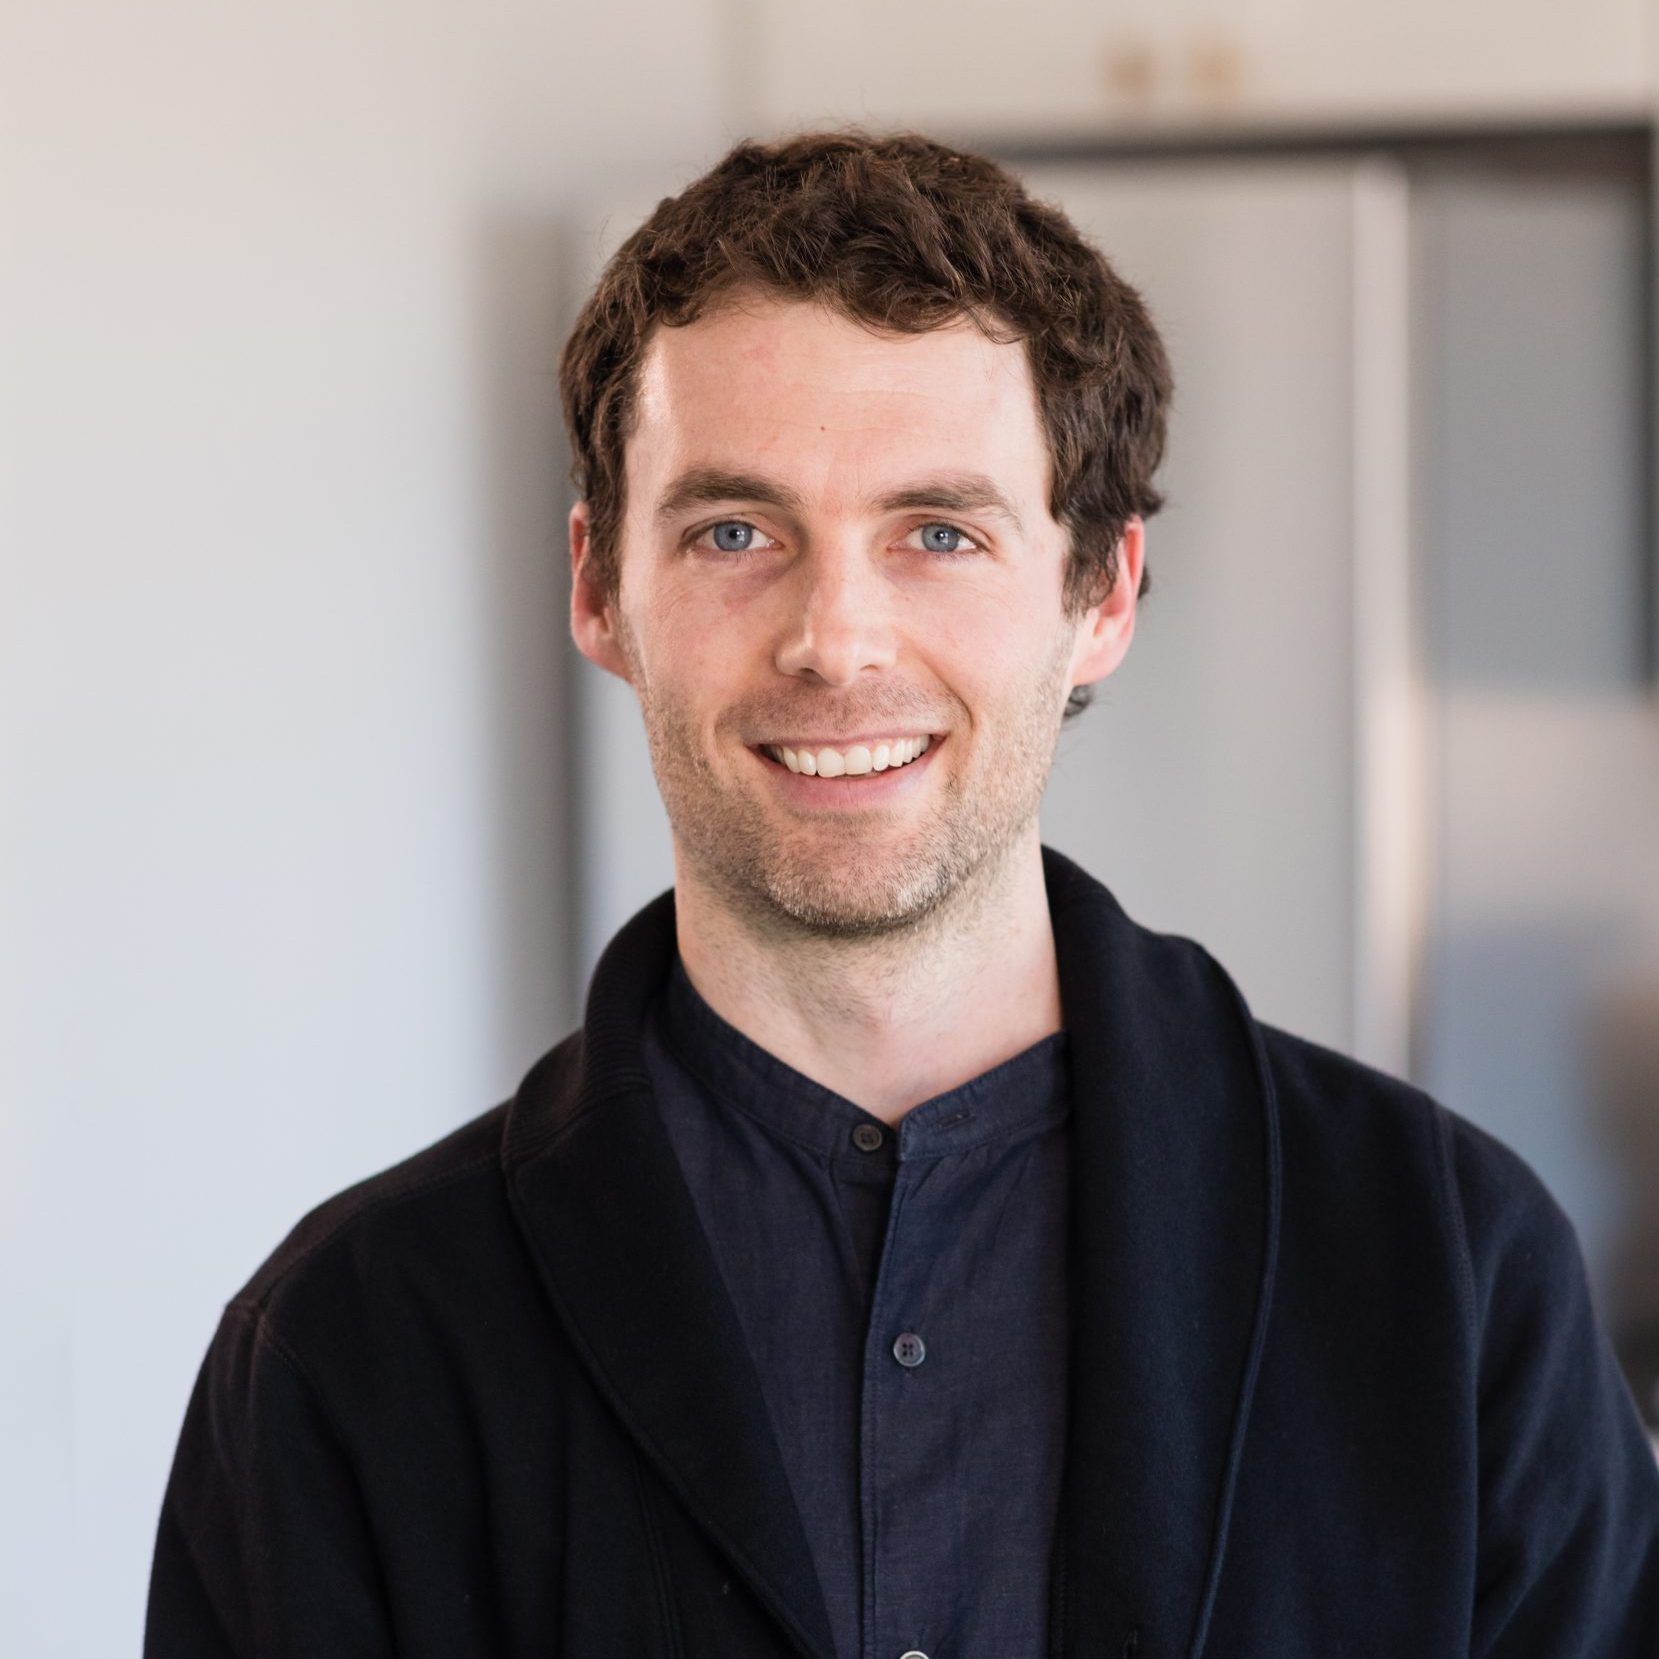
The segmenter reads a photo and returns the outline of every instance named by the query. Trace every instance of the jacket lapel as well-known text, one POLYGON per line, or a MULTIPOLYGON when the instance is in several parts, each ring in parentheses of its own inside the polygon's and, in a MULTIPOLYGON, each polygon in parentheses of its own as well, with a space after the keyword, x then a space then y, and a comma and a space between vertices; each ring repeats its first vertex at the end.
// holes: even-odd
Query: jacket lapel
MULTIPOLYGON (((1204 1645, 1272 1292, 1280 1199, 1277 1108, 1255 1025, 1234 983, 1200 946, 1138 927, 1104 886, 1060 853, 1042 850, 1067 1024, 1073 1092, 1069 1262, 1073 1313, 1067 1465, 1056 1549, 1056 1650, 1153 1659, 1197 1659, 1204 1645)), ((835 1648, 813 1561, 738 1320, 657 1110, 640 1054, 640 1024, 675 952, 673 892, 661 894, 614 937, 594 973, 583 1028, 532 1068, 510 1110, 503 1156, 510 1197, 558 1316, 597 1384, 647 1455, 809 1659, 831 1659, 835 1648)))
POLYGON ((504 1157, 511 1201, 562 1323, 597 1384, 663 1477, 809 1659, 833 1659, 834 1644, 812 1557, 741 1327, 656 1105, 638 1048, 645 1007, 670 967, 676 937, 671 891, 637 914, 612 940, 594 973, 583 1029, 532 1069, 510 1110, 504 1157))
POLYGON ((1278 1235, 1280 1179, 1277 1105, 1255 1023, 1231 979, 1199 945, 1135 925, 1104 886, 1063 856, 1043 849, 1071 1060, 1074 1104, 1070 1262, 1073 1332, 1060 1603, 1064 1650, 1152 1659, 1196 1659, 1204 1646, 1272 1292, 1278 1235))

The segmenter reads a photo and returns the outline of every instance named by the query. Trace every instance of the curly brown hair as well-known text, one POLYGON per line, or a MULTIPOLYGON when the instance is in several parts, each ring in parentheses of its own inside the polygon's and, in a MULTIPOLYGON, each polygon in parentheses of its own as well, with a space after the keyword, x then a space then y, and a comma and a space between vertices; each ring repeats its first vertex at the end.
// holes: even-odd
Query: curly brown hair
MULTIPOLYGON (((1003 166, 909 131, 878 135, 848 128, 736 145, 716 166, 657 208, 613 255, 574 326, 559 363, 561 397, 574 454, 573 481, 588 504, 591 575, 602 598, 614 599, 618 588, 627 440, 632 430, 639 368, 654 327, 687 325, 732 291, 745 288, 822 303, 867 326, 914 334, 966 318, 994 340, 1025 342, 1051 461, 1049 511, 1071 536, 1063 599, 1069 616, 1080 614, 1116 584, 1119 541, 1131 516, 1150 517, 1164 502, 1151 480, 1163 454, 1172 381, 1165 349, 1141 299, 1057 206, 1033 198, 1003 166)), ((1089 687, 1072 691, 1067 715, 1088 706, 1089 687)), ((1151 587, 1144 565, 1137 597, 1151 587)))

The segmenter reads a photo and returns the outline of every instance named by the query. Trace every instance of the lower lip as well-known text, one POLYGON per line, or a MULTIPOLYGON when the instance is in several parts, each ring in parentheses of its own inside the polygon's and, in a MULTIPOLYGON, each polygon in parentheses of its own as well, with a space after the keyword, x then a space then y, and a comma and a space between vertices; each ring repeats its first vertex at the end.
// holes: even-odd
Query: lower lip
POLYGON ((749 750, 788 798, 820 810, 857 810, 896 801, 915 788, 945 740, 935 737, 917 760, 881 772, 831 778, 794 772, 759 749, 749 750))

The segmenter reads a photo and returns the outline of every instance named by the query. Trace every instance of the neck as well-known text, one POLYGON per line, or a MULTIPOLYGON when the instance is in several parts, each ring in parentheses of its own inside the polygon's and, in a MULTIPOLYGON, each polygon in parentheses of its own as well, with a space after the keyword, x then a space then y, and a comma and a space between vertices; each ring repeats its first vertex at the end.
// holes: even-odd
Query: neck
POLYGON ((759 931, 678 864, 675 895, 678 948, 688 976, 713 1011, 775 1057, 895 1126, 909 1109, 991 1069, 1062 1027, 1060 989, 1036 821, 1025 836, 917 926, 894 935, 852 940, 759 931))

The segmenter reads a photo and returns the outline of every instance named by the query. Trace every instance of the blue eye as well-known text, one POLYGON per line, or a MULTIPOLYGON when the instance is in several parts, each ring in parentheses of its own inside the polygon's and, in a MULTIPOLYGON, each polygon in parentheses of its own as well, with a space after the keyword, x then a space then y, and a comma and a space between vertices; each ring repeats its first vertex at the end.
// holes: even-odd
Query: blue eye
POLYGON ((979 546, 967 534, 953 525, 943 522, 931 522, 918 527, 926 551, 946 554, 959 553, 979 546))
POLYGON ((749 550, 756 532, 755 527, 743 521, 731 520, 714 524, 707 533, 711 535, 718 550, 726 552, 741 552, 749 550))

